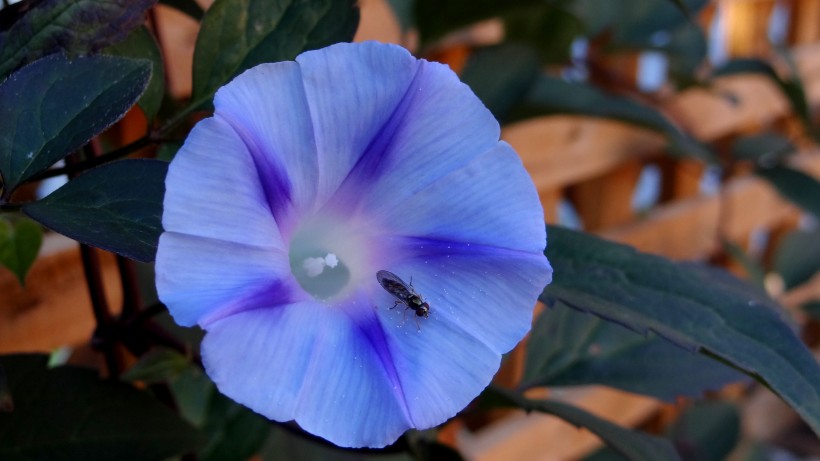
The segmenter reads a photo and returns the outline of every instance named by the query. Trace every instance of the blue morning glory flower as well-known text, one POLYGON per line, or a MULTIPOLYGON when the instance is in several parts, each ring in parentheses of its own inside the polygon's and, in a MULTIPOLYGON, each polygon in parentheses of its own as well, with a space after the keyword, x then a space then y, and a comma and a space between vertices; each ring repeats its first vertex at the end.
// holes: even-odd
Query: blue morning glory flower
POLYGON ((399 46, 368 43, 338 45, 301 54, 295 61, 261 65, 243 73, 216 93, 214 116, 198 123, 170 166, 156 269, 158 294, 178 323, 205 328, 202 352, 205 369, 222 393, 277 422, 295 420, 302 428, 343 447, 381 447, 391 443, 407 429, 433 427, 453 416, 483 390, 499 367, 500 358, 528 332, 535 300, 551 277, 551 269, 543 254, 546 238, 541 208, 535 188, 514 151, 499 139, 499 126, 486 108, 446 66, 416 59, 399 46), (386 290, 385 277, 403 282, 405 289, 430 306, 424 317, 397 284, 386 290))

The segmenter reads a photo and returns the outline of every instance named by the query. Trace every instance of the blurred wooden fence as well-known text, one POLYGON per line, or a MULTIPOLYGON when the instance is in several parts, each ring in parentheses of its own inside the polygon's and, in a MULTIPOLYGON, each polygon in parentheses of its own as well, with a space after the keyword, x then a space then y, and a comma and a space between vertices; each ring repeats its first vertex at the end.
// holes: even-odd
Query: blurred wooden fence
MULTIPOLYGON (((504 126, 503 136, 521 156, 538 189, 548 222, 557 222, 559 204, 563 199, 573 204, 586 229, 640 249, 677 259, 722 260, 721 236, 746 247, 756 233, 769 234, 765 255, 781 236, 796 226, 801 213, 761 180, 743 171, 733 172, 724 181, 719 194, 703 194, 699 188, 705 167, 695 161, 674 159, 664 154, 665 141, 656 133, 613 121, 573 116, 550 116, 504 126), (633 209, 630 202, 642 169, 648 164, 657 166, 661 178, 659 203, 644 213, 633 209)), ((16 351, 47 351, 63 345, 77 346, 88 342, 94 323, 76 245, 61 236, 48 235, 39 260, 35 264, 23 289, 7 271, 0 272, 0 353, 16 351)), ((704 141, 727 147, 735 137, 772 128, 789 131, 796 123, 782 94, 770 81, 753 75, 722 78, 717 87, 736 96, 736 102, 701 88, 664 98, 661 109, 683 129, 704 141)), ((474 434, 457 427, 450 428, 449 435, 472 460, 571 460, 596 447, 596 438, 547 416, 512 414, 474 434)), ((820 105, 820 0, 781 1, 793 10, 787 33, 812 108, 820 105)), ((166 51, 170 91, 179 96, 190 91, 190 63, 197 25, 188 18, 160 5, 157 13, 158 34, 166 51)), ((720 2, 719 14, 739 23, 727 37, 727 48, 732 55, 759 55, 771 51, 761 30, 777 2, 773 0, 736 0, 720 2)), ((658 413, 659 404, 654 400, 603 388, 593 387, 567 392, 552 392, 553 397, 563 396, 597 414, 626 425, 637 426, 658 413)), ((362 26, 357 38, 407 43, 384 0, 362 0, 362 26)), ((809 146, 793 157, 792 165, 820 178, 820 152, 809 146)), ((811 283, 787 293, 776 293, 788 308, 820 293, 820 283, 811 283)), ((103 265, 110 269, 108 300, 113 307, 122 302, 111 256, 101 253, 103 265)), ((703 13, 702 21, 712 21, 715 4, 703 13)))

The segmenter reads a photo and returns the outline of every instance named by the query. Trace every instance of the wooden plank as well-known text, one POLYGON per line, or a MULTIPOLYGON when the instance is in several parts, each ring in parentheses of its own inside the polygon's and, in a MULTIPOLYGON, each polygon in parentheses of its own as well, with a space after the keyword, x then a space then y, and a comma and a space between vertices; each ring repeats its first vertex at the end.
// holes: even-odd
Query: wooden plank
POLYGON ((653 155, 661 149, 665 142, 660 135, 615 121, 571 116, 550 116, 537 118, 509 125, 502 130, 502 138, 511 144, 519 154, 539 191, 553 191, 581 181, 601 175, 628 161, 653 155))
POLYGON ((641 162, 634 160, 620 164, 601 177, 582 182, 570 188, 570 196, 586 229, 590 231, 621 225, 631 222, 635 215, 632 205, 632 197, 643 167, 641 162))
MULTIPOLYGON (((559 190, 569 185, 599 176, 630 160, 648 158, 660 153, 665 144, 661 136, 644 129, 614 121, 578 116, 557 115, 535 118, 507 125, 502 131, 502 138, 511 144, 520 155, 539 192, 559 190)), ((790 106, 777 88, 767 78, 751 75, 739 75, 717 79, 713 90, 698 88, 686 91, 669 99, 661 109, 683 128, 699 139, 709 142, 740 133, 756 131, 771 126, 789 112, 790 106)), ((797 48, 795 55, 809 100, 814 104, 820 104, 820 44, 797 48)))
POLYGON ((674 203, 652 211, 643 221, 603 231, 601 235, 609 239, 634 246, 640 250, 676 259, 705 259, 720 248, 719 234, 733 241, 744 241, 755 229, 766 229, 797 213, 797 209, 779 197, 767 183, 754 177, 743 177, 730 182, 721 196, 701 196, 674 203))
POLYGON ((765 56, 772 50, 767 37, 769 18, 775 4, 775 0, 731 0, 722 2, 721 6, 725 26, 724 31, 726 35, 728 54, 733 57, 765 56))

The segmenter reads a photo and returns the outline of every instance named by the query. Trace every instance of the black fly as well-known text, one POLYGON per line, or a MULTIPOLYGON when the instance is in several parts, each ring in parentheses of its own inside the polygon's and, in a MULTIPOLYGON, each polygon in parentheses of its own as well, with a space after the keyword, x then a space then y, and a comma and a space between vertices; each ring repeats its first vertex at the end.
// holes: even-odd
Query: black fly
POLYGON ((376 275, 378 281, 383 288, 397 299, 391 309, 400 304, 404 304, 407 309, 412 309, 415 313, 417 317, 423 317, 428 318, 430 307, 413 288, 412 282, 408 285, 403 280, 393 273, 385 270, 379 270, 376 275))

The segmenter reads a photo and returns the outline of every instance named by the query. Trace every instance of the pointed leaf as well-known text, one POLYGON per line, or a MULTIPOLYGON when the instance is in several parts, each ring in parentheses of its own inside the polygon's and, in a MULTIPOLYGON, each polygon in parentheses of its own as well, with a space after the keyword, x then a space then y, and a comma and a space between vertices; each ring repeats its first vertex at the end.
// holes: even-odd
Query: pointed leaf
POLYGON ((810 230, 799 230, 789 233, 779 244, 776 251, 774 263, 774 269, 783 279, 786 291, 809 281, 820 269, 820 227, 810 230))
POLYGON ((772 166, 780 163, 789 155, 795 152, 796 148, 792 142, 784 136, 778 133, 763 133, 759 134, 738 137, 733 144, 732 149, 732 157, 739 160, 750 160, 762 166, 772 166))
POLYGON ((0 459, 11 461, 78 459, 89 461, 159 461, 194 449, 202 443, 201 435, 172 411, 148 394, 120 382, 100 379, 95 371, 69 366, 47 369, 47 355, 0 355, 0 366, 5 367, 11 392, 14 397, 14 410, 10 413, 0 413, 0 459))
POLYGON ((149 61, 103 56, 78 58, 71 61, 60 55, 54 55, 37 61, 18 71, 0 85, 0 174, 4 183, 3 198, 8 199, 19 184, 46 169, 72 151, 77 149, 122 117, 137 100, 147 84, 152 69, 149 61))
POLYGON ((42 242, 42 229, 40 225, 26 218, 10 219, 0 215, 0 264, 10 270, 17 278, 21 285, 25 283, 25 276, 38 255, 42 242))
POLYGON ((105 164, 81 175, 66 184, 42 200, 23 206, 23 212, 44 225, 82 243, 108 250, 139 261, 148 262, 154 259, 159 237, 162 231, 161 218, 165 187, 164 183, 168 163, 156 160, 132 159, 105 164))
POLYGON ((145 90, 138 102, 149 121, 155 116, 161 105, 165 89, 165 76, 163 59, 158 45, 154 37, 145 26, 141 26, 133 31, 126 39, 103 50, 104 54, 129 58, 149 60, 152 65, 151 77, 145 90))
POLYGON ((556 77, 541 76, 538 82, 534 85, 523 106, 516 114, 518 118, 555 114, 565 114, 582 115, 617 120, 652 130, 664 135, 668 140, 671 153, 678 155, 693 157, 705 160, 712 160, 714 156, 705 146, 681 131, 664 116, 653 108, 620 96, 609 95, 590 85, 579 83, 572 83, 556 77))
POLYGON ((657 256, 640 253, 627 246, 605 241, 590 235, 557 227, 549 227, 550 243, 546 253, 555 271, 554 280, 545 290, 540 299, 549 305, 563 304, 614 321, 643 334, 652 332, 684 348, 700 351, 724 361, 763 382, 794 408, 815 431, 820 433, 820 368, 814 358, 785 320, 781 310, 759 290, 718 269, 693 264, 675 263, 657 256))
POLYGON ((197 40, 194 56, 193 83, 193 101, 207 100, 216 89, 241 72, 260 63, 281 61, 295 58, 302 51, 319 48, 338 42, 351 40, 358 25, 359 13, 354 0, 216 0, 205 14, 197 40))
POLYGON ((125 381, 143 381, 147 383, 152 383, 165 381, 178 375, 190 365, 190 360, 185 356, 171 349, 158 347, 151 350, 139 358, 139 360, 124 373, 119 378, 125 381))
POLYGON ((632 431, 600 418, 577 407, 554 400, 534 400, 528 399, 510 390, 499 388, 488 388, 482 396, 490 401, 492 405, 497 406, 518 408, 528 411, 538 411, 556 416, 580 428, 585 428, 600 438, 611 448, 630 461, 674 461, 681 459, 669 441, 661 438, 638 432, 632 431))
POLYGON ((154 4, 157 0, 44 0, 38 2, 7 30, 0 32, 0 76, 4 76, 26 64, 47 55, 55 53, 65 53, 71 55, 89 54, 124 39, 132 29, 143 23, 145 11, 154 4))
POLYGON ((522 100, 538 76, 540 64, 537 54, 527 46, 506 43, 499 45, 475 49, 470 56, 461 75, 461 80, 466 83, 488 108, 497 119, 504 119, 511 108, 522 100))
POLYGON ((236 403, 219 393, 211 380, 198 368, 189 366, 169 382, 177 403, 183 415, 207 435, 208 443, 197 452, 197 459, 204 461, 226 461, 245 460, 250 458, 259 451, 270 433, 273 423, 243 406, 236 403))
POLYGON ((745 379, 744 375, 712 359, 680 348, 654 335, 645 336, 629 330, 620 325, 566 307, 560 304, 539 314, 528 342, 522 389, 539 386, 560 386, 601 384, 670 401, 680 396, 700 397, 704 391, 721 389, 725 384, 745 379))
POLYGON ((783 166, 776 166, 771 168, 760 168, 756 170, 756 174, 771 183, 783 197, 810 213, 816 217, 820 218, 820 182, 813 177, 798 170, 783 166))

